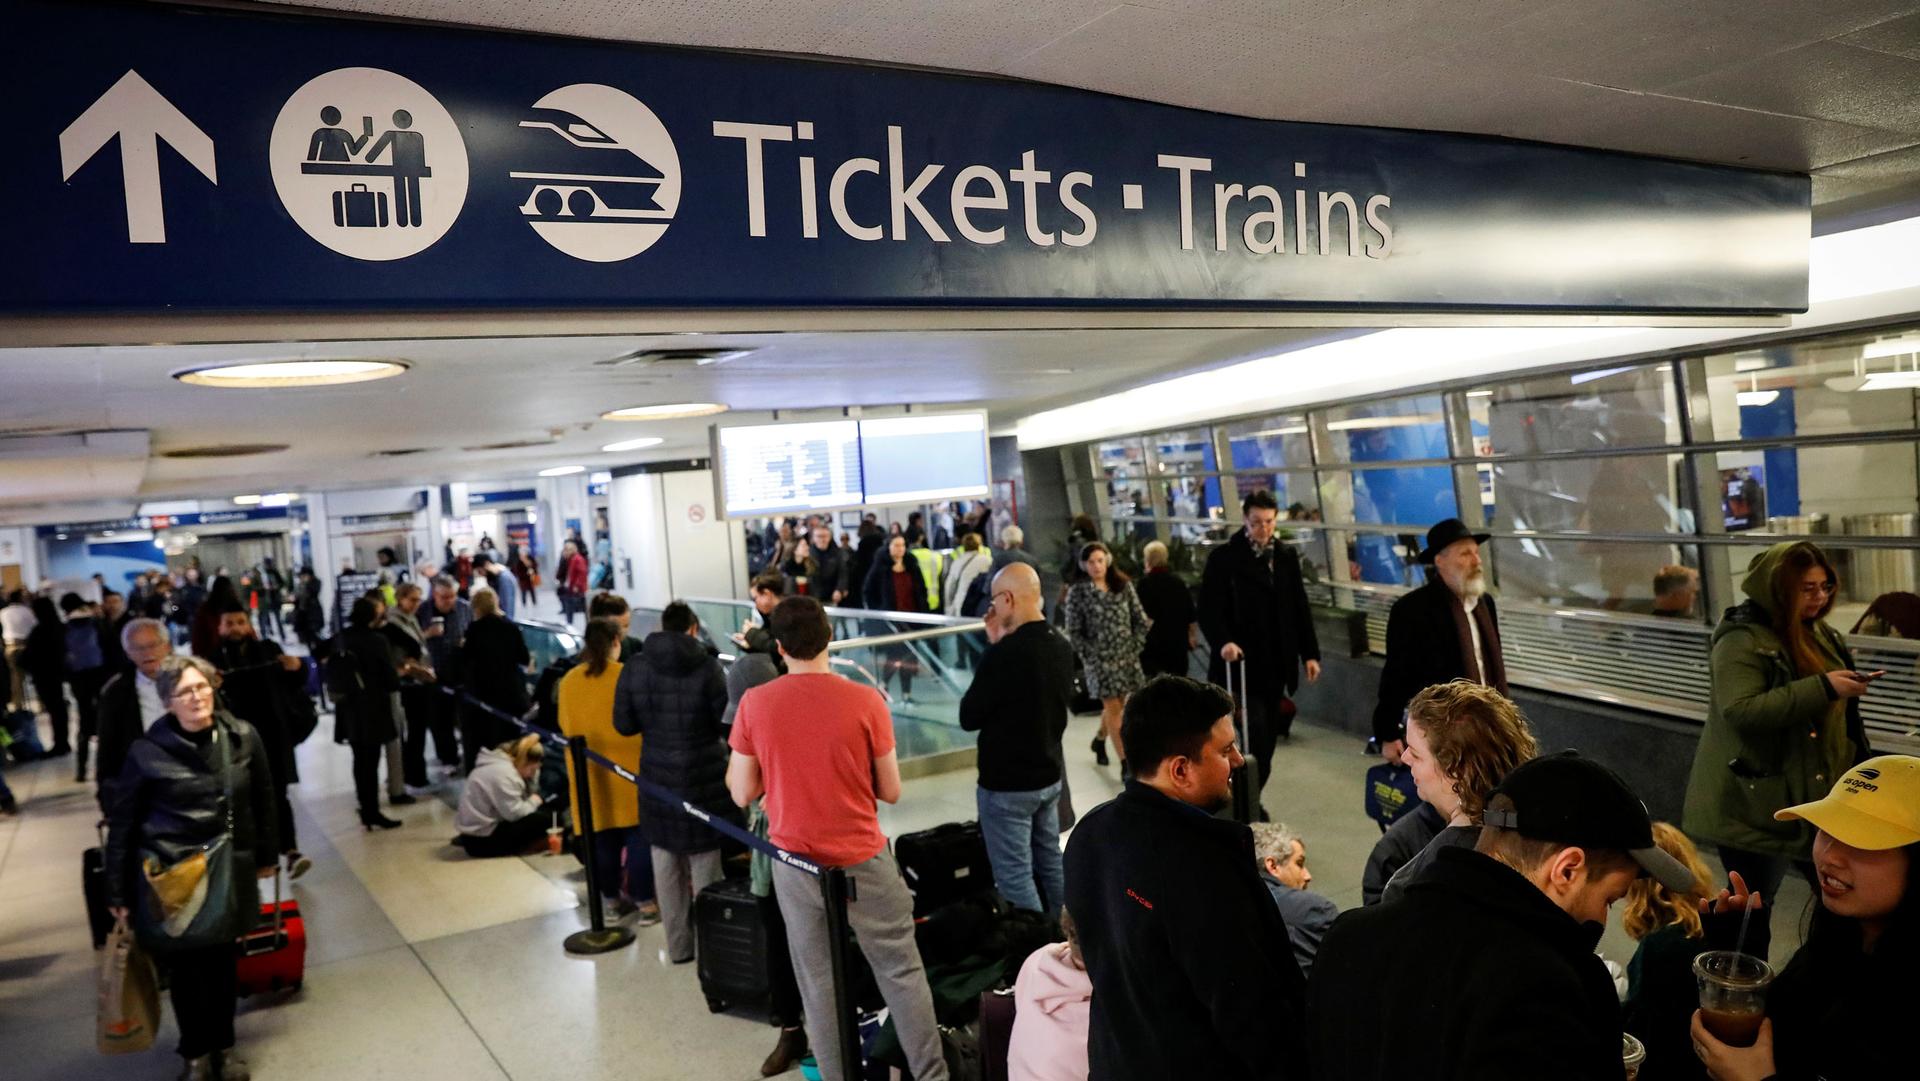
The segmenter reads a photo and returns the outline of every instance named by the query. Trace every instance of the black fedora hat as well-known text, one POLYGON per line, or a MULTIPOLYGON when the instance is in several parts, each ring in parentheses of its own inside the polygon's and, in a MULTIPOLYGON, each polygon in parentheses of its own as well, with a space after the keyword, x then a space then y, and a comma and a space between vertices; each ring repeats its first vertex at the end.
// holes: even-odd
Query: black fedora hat
POLYGON ((1457 541, 1469 539, 1482 544, 1489 540, 1491 534, 1471 532, 1464 522, 1456 518, 1449 518, 1438 523, 1427 532, 1427 546, 1418 556, 1419 563, 1432 564, 1438 553, 1457 541))

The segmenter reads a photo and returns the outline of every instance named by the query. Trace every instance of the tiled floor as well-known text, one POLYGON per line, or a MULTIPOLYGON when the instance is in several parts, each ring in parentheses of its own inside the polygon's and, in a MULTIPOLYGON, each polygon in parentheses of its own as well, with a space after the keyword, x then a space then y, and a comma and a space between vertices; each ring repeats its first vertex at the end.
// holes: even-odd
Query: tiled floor
MULTIPOLYGON (((322 733, 300 749, 303 782, 294 790, 301 841, 317 866, 294 889, 308 921, 310 949, 305 987, 298 993, 243 1002, 237 1027, 258 1078, 559 1081, 750 1080, 775 1033, 756 1017, 709 1014, 692 967, 663 964, 660 928, 641 928, 634 947, 590 959, 567 956, 560 941, 587 923, 578 868, 566 856, 475 862, 450 849, 452 810, 442 799, 393 810, 406 827, 371 835, 358 830, 345 750, 326 742, 322 733)), ((149 1053, 109 1060, 93 1050, 94 960, 83 918, 78 854, 95 841, 92 787, 73 784, 69 759, 7 770, 25 813, 0 822, 0 1077, 10 1081, 171 1078, 178 1067, 170 1030, 149 1053)), ((1378 832, 1360 813, 1361 776, 1369 763, 1351 737, 1303 724, 1281 752, 1265 803, 1307 836, 1315 887, 1346 907, 1358 904, 1361 865, 1378 832)), ((975 816, 971 772, 911 780, 901 805, 881 809, 889 835, 975 816)), ((1094 720, 1080 717, 1066 739, 1075 804, 1083 811, 1118 791, 1114 769, 1095 769, 1087 748, 1094 720)), ((1603 951, 1624 963, 1632 947, 1615 926, 1603 951)), ((1794 915, 1806 910, 1806 889, 1800 884, 1782 907, 1794 915)), ((1798 941, 1782 915, 1777 956, 1798 941)))

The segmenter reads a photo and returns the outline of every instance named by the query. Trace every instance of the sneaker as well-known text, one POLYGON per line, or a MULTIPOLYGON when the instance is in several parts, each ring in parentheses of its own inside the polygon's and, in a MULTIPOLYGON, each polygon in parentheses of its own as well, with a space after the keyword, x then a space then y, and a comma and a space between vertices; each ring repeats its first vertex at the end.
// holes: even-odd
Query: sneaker
POLYGON ((603 899, 609 919, 620 920, 632 915, 638 911, 638 906, 633 902, 623 897, 608 899, 603 899))
POLYGON ((636 907, 636 925, 644 927, 658 925, 661 921, 661 915, 658 903, 654 901, 640 902, 636 907))
POLYGON ((288 880, 297 880, 312 869, 313 861, 296 850, 286 854, 288 880))

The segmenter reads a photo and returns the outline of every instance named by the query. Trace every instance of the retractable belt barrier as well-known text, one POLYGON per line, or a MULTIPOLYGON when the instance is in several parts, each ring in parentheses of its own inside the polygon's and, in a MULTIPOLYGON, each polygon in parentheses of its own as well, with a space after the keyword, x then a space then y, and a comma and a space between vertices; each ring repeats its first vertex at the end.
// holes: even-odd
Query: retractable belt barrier
MULTIPOLYGON (((587 748, 585 736, 565 737, 532 724, 456 688, 436 684, 436 690, 568 752, 574 767, 574 807, 583 838, 593 835, 591 794, 587 784, 587 764, 597 764, 655 799, 676 806, 711 829, 796 870, 819 879, 824 900, 836 1018, 836 1032, 847 1081, 861 1081, 862 1061, 857 1018, 847 991, 848 902, 854 898, 853 883, 842 868, 830 867, 783 849, 723 819, 717 819, 670 790, 642 778, 629 769, 587 748)), ((589 954, 609 952, 634 942, 636 934, 628 927, 606 925, 593 843, 581 845, 588 881, 587 888, 591 927, 569 936, 564 945, 568 953, 589 954)))

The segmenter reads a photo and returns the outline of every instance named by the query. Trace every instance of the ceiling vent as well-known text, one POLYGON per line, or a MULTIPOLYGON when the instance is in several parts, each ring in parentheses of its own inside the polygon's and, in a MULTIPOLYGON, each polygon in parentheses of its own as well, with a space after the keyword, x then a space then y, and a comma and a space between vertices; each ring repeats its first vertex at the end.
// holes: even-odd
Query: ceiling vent
POLYGON ((408 448, 387 449, 374 451, 371 456, 393 458, 411 456, 427 452, 433 449, 428 447, 412 447, 408 448))
POLYGON ((501 442, 472 446, 462 447, 464 451, 475 452, 520 449, 550 446, 555 440, 552 436, 544 437, 501 442))
POLYGON ((264 443, 229 444, 179 448, 161 451, 159 456, 171 459, 198 459, 240 457, 281 452, 290 449, 290 444, 264 443))
POLYGON ((697 368, 711 367, 730 362, 753 352, 752 348, 726 347, 707 348, 667 348, 645 349, 606 360, 595 362, 595 366, 615 368, 697 368))

